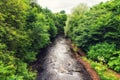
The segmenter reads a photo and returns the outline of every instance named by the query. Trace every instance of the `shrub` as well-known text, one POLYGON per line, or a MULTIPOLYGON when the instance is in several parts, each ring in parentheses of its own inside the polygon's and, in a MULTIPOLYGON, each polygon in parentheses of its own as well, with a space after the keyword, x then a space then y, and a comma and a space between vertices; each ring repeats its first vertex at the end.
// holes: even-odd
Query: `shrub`
POLYGON ((110 58, 109 63, 108 61, 108 66, 114 70, 120 73, 120 51, 115 51, 117 52, 114 52, 110 58))
POLYGON ((99 43, 93 46, 89 47, 88 55, 87 56, 93 60, 95 60, 101 62, 107 63, 112 55, 115 51, 116 50, 115 45, 116 44, 110 44, 105 42, 103 43, 99 43))
POLYGON ((120 79, 116 77, 116 74, 109 70, 108 69, 107 65, 103 65, 102 63, 95 62, 90 59, 88 59, 84 57, 83 59, 89 63, 91 64, 89 65, 91 65, 94 70, 95 68, 95 70, 98 74, 101 80, 118 80, 120 79))

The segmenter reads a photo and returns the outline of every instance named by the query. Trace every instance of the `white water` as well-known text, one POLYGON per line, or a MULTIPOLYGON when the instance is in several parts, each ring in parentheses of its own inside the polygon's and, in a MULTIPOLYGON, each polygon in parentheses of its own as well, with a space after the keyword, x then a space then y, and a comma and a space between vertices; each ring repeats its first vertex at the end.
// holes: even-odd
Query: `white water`
POLYGON ((91 79, 88 74, 85 70, 82 65, 73 58, 71 56, 72 52, 71 54, 70 48, 67 44, 65 39, 63 37, 59 36, 55 41, 52 46, 48 48, 46 52, 47 54, 46 58, 45 56, 43 67, 42 65, 43 71, 38 76, 37 80, 91 80, 91 79))

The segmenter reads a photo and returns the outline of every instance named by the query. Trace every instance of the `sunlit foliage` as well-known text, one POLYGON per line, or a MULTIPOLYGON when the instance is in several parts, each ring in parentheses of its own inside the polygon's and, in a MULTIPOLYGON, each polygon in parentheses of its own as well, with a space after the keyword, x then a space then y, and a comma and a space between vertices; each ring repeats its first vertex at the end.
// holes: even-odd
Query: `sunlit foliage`
MULTIPOLYGON (((34 2, 29 0, 0 0, 0 80, 35 80, 36 74, 29 66, 28 64, 36 60, 36 53, 37 55, 40 51, 40 49, 45 48, 51 41, 51 39, 55 37, 58 33, 58 28, 55 23, 54 21, 56 14, 52 13, 49 9, 44 9, 34 2)), ((57 21, 56 22, 57 24, 57 21)), ((58 22, 59 24, 59 21, 58 22)))
POLYGON ((113 0, 103 3, 101 3, 89 9, 81 4, 73 9, 73 13, 71 15, 70 14, 66 23, 65 32, 66 36, 70 37, 75 44, 76 45, 84 50, 88 54, 88 58, 90 58, 94 60, 95 61, 99 61, 107 64, 109 67, 118 72, 120 72, 119 62, 118 64, 119 59, 120 43, 120 1, 118 0, 113 0), (84 7, 86 8, 83 8, 84 7))

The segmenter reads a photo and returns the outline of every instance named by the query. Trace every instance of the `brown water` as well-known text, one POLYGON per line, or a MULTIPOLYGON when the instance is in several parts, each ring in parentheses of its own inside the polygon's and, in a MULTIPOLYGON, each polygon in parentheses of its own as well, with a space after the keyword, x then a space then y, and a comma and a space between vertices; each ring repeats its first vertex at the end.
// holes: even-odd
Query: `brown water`
POLYGON ((65 38, 62 36, 58 36, 54 42, 53 42, 51 46, 49 46, 45 53, 47 54, 43 60, 44 63, 43 63, 41 68, 43 69, 39 72, 37 79, 38 80, 92 80, 89 75, 84 68, 78 61, 77 63, 77 60, 71 57, 72 53, 71 52, 70 47, 66 42, 65 38))

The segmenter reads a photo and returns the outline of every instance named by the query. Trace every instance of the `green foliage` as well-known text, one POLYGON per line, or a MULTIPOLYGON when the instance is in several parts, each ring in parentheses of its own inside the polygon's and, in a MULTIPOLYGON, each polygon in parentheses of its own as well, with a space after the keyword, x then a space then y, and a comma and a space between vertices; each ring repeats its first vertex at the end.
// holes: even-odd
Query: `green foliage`
MULTIPOLYGON (((36 72, 30 70, 33 70, 31 69, 30 69, 28 64, 36 60, 36 54, 38 54, 40 50, 40 49, 44 48, 49 44, 51 39, 55 37, 59 31, 58 32, 58 27, 56 27, 56 25, 54 21, 56 14, 53 14, 49 9, 45 8, 45 9, 41 7, 37 4, 33 2, 32 4, 30 1, 31 0, 0 0, 0 79, 3 80, 35 80, 36 72)), ((60 16, 61 20, 65 19, 64 18, 64 16, 60 16)), ((57 18, 56 23, 60 23, 60 22, 57 18)), ((61 23, 61 25, 64 24, 64 23, 61 23)), ((63 21, 65 22, 65 20, 63 21)))
MULTIPOLYGON (((88 9, 87 5, 83 4, 79 4, 78 6, 73 8, 72 13, 70 16, 69 14, 66 22, 65 33, 65 35, 71 38, 75 37, 75 34, 80 35, 79 34, 78 32, 75 33, 75 30, 81 30, 77 28, 79 28, 78 25, 80 25, 81 24, 82 26, 82 22, 83 23, 85 22, 81 20, 84 20, 82 18, 86 16, 84 14, 88 11, 89 7, 88 9), (73 37, 73 35, 74 35, 74 36, 73 37), (80 24, 79 24, 79 23, 80 23, 80 24)), ((81 29, 82 29, 82 28, 81 27, 81 29)))
POLYGON ((67 20, 67 16, 64 11, 62 11, 60 12, 55 14, 54 20, 55 24, 56 28, 57 26, 58 32, 59 33, 64 33, 64 29, 66 20, 67 20))
POLYGON ((120 63, 119 65, 120 57, 120 51, 117 51, 116 48, 115 44, 109 44, 105 42, 106 43, 100 43, 90 47, 88 52, 88 56, 87 54, 88 58, 89 58, 95 61, 102 62, 103 63, 107 63, 105 64, 109 66, 108 67, 118 72, 120 72, 120 63))
POLYGON ((95 61, 102 62, 102 63, 106 63, 107 66, 112 69, 118 72, 120 72, 120 62, 119 64, 120 58, 120 51, 117 51, 116 48, 115 44, 109 44, 105 42, 106 43, 100 43, 90 47, 88 52, 88 56, 87 54, 88 58, 89 58, 95 61))
POLYGON ((95 69, 100 77, 101 80, 118 80, 115 75, 116 74, 114 74, 111 72, 107 71, 107 67, 99 63, 93 62, 91 62, 91 66, 95 69))
POLYGON ((5 53, 3 54, 2 50, 1 52, 0 50, 0 72, 1 76, 0 74, 0 79, 4 80, 7 79, 8 80, 10 77, 10 80, 15 72, 16 68, 14 66, 15 62, 15 58, 14 57, 10 55, 5 53), (7 58, 6 59, 6 57, 7 57, 7 58))
POLYGON ((18 59, 19 58, 14 57, 15 52, 6 50, 7 48, 5 47, 8 47, 4 44, 0 44, 0 75, 1 73, 0 78, 2 80, 11 80, 9 79, 13 80, 17 79, 15 80, 26 80, 24 79, 30 80, 30 79, 34 80, 35 78, 35 73, 30 71, 28 71, 27 66, 27 64, 18 59))
MULTIPOLYGON (((49 30, 48 31, 50 35, 51 38, 53 38, 57 35, 58 31, 58 29, 56 25, 55 24, 54 17, 55 19, 55 14, 52 13, 49 9, 45 8, 44 10, 43 8, 43 14, 45 14, 46 18, 46 22, 47 24, 45 25, 49 26, 49 30)), ((59 22, 58 19, 57 22, 59 22)))
POLYGON ((72 15, 76 16, 79 15, 83 15, 86 11, 87 9, 88 11, 88 6, 87 8, 86 4, 80 3, 80 4, 72 9, 72 15))
MULTIPOLYGON (((89 58, 95 61, 104 63, 105 64, 110 68, 118 72, 120 72, 120 66, 119 61, 120 61, 119 57, 120 43, 120 7, 120 1, 118 0, 111 0, 104 3, 101 3, 89 9, 85 6, 87 5, 82 6, 82 4, 78 5, 77 7, 73 8, 73 11, 71 15, 69 15, 66 24, 65 31, 65 35, 71 38, 75 45, 76 45, 84 50, 87 54, 88 58, 89 58)), ((107 79, 109 80, 109 78, 107 79)))
POLYGON ((28 70, 28 65, 26 62, 29 62, 35 60, 35 53, 33 57, 33 53, 31 54, 27 48, 31 45, 31 40, 28 34, 24 29, 26 21, 27 10, 29 6, 29 5, 22 0, 1 0, 0 3, 0 79, 3 80, 30 80, 30 79, 34 80, 35 78, 35 73, 28 70), (29 54, 31 56, 26 56, 29 54), (17 64, 20 63, 21 65, 17 64), (31 60, 29 61, 26 60, 31 60), (22 68, 21 70, 19 69, 22 68), (19 72, 17 71, 20 70, 19 72), (31 58, 32 56, 32 60, 31 58))
POLYGON ((119 48, 120 41, 119 43, 120 39, 120 35, 119 14, 120 12, 117 6, 119 6, 120 5, 119 3, 120 1, 117 2, 116 0, 114 0, 104 3, 102 3, 98 5, 95 6, 89 10, 85 8, 85 9, 80 6, 81 8, 79 9, 79 6, 75 8, 74 12, 69 16, 67 21, 67 25, 65 29, 65 31, 66 35, 72 39, 75 44, 79 47, 84 48, 84 49, 86 52, 89 47, 90 46, 100 42, 104 42, 105 41, 110 43, 112 42, 116 44, 117 45, 117 49, 119 49, 120 47, 119 48), (84 10, 79 10, 81 9, 83 9, 84 10), (115 10, 117 11, 114 11, 115 10), (80 11, 82 12, 79 12, 80 11))
POLYGON ((95 70, 98 74, 101 80, 118 80, 120 79, 116 77, 116 73, 107 69, 109 68, 107 66, 102 64, 102 63, 95 62, 90 59, 88 59, 84 57, 83 59, 89 63, 91 64, 89 65, 91 65, 94 70, 95 68, 95 70))
POLYGON ((112 55, 116 50, 115 44, 109 44, 105 42, 104 43, 100 43, 95 45, 96 46, 92 46, 89 48, 88 55, 87 56, 93 60, 95 60, 101 62, 107 63, 112 55))
POLYGON ((108 66, 114 70, 118 72, 120 72, 120 51, 115 51, 117 52, 114 52, 110 58, 109 63, 108 61, 108 66))

